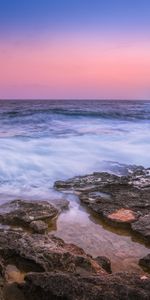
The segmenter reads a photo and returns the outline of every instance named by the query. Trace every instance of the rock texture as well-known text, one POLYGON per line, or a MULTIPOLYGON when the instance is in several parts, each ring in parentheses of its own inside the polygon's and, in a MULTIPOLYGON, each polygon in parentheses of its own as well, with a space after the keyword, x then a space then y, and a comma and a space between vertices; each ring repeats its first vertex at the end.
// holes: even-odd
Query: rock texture
POLYGON ((109 223, 116 226, 130 226, 132 230, 139 234, 148 242, 150 242, 150 173, 150 169, 145 169, 142 167, 134 167, 131 173, 125 176, 119 176, 112 174, 104 172, 98 173, 94 173, 90 175, 75 177, 66 181, 57 181, 54 186, 58 190, 70 190, 75 192, 79 194, 79 197, 82 203, 88 205, 92 210, 96 212, 109 223))
POLYGON ((139 217, 138 221, 136 222, 131 225, 133 231, 138 233, 144 237, 147 241, 150 241, 150 213, 148 214, 147 214, 143 216, 139 217))
POLYGON ((48 224, 47 224, 44 222, 40 220, 36 221, 32 221, 30 224, 30 228, 36 233, 41 233, 39 234, 45 233, 45 232, 48 228, 48 224))
MULTIPOLYGON (((44 227, 44 223, 43 221, 49 221, 56 217, 58 213, 58 209, 54 206, 48 202, 44 201, 33 201, 13 200, 15 201, 7 202, 7 203, 0 206, 0 223, 10 225, 12 225, 30 227, 37 232, 37 227, 40 227, 40 224, 44 227), (38 223, 42 221, 43 223, 38 223)), ((45 225, 45 230, 46 228, 46 223, 45 225)))
POLYGON ((148 254, 148 255, 144 257, 139 260, 139 265, 142 266, 145 270, 150 272, 150 254, 148 254))
POLYGON ((62 240, 54 236, 49 234, 45 235, 35 234, 31 234, 21 232, 17 232, 10 230, 0 231, 0 254, 6 264, 10 264, 11 262, 16 263, 16 266, 22 269, 26 269, 26 266, 30 266, 29 270, 45 272, 56 270, 55 271, 77 272, 82 273, 93 273, 97 274, 101 273, 105 274, 107 272, 102 268, 103 258, 101 263, 94 259, 89 255, 88 255, 80 248, 72 244, 67 244, 62 240))
MULTIPOLYGON (((0 269, 0 299, 9 300, 36 299, 40 300, 42 299, 57 299, 57 293, 51 298, 50 297, 49 291, 47 295, 47 289, 45 290, 44 286, 38 287, 31 283, 30 287, 26 286, 30 283, 22 284, 25 273, 34 272, 35 279, 37 278, 39 282, 44 283, 45 279, 50 280, 45 275, 51 272, 52 276, 59 272, 63 276, 67 275, 69 279, 74 273, 78 276, 99 276, 101 275, 105 277, 108 273, 105 269, 110 269, 110 262, 108 259, 101 257, 95 259, 88 255, 80 248, 72 244, 67 244, 62 240, 50 234, 34 234, 26 233, 22 231, 18 232, 10 229, 0 231, 0 262, 1 260, 0 269), (34 288, 35 293, 30 293, 30 297, 27 290, 34 288), (39 289, 42 289, 42 297, 39 291, 39 289)), ((69 281, 68 283, 68 289, 71 288, 69 281)), ((60 287, 63 293, 63 287, 60 287)))
POLYGON ((38 274, 34 273, 30 274, 25 278, 26 282, 19 287, 28 300, 47 300, 51 299, 60 300, 135 300, 150 300, 150 278, 146 277, 141 277, 135 274, 121 273, 103 276, 104 275, 96 276, 82 276, 75 274, 70 275, 63 273, 50 273, 38 274))

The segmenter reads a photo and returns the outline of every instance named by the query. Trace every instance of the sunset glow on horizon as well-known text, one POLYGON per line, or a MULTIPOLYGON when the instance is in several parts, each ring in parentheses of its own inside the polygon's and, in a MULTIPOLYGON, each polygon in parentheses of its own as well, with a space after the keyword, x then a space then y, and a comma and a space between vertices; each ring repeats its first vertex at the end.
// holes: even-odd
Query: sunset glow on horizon
MULTIPOLYGON (((0 4, 1 8, 0 17, 3 9, 3 17, 0 22, 1 26, 0 33, 0 99, 12 98, 21 99, 47 98, 56 99, 60 98, 73 99, 108 99, 112 98, 117 99, 150 99, 150 42, 146 24, 142 23, 140 28, 137 15, 141 12, 134 10, 131 15, 135 22, 130 31, 131 19, 121 21, 120 14, 118 22, 115 18, 111 20, 100 19, 102 14, 100 8, 108 9, 108 16, 110 8, 105 6, 101 0, 101 8, 98 1, 94 1, 99 9, 99 14, 96 13, 96 7, 95 5, 96 21, 90 18, 90 6, 85 12, 83 20, 79 19, 80 15, 78 10, 80 6, 78 1, 78 9, 74 11, 72 6, 69 4, 69 12, 65 19, 65 7, 68 7, 68 1, 64 1, 64 11, 60 11, 57 7, 52 6, 48 14, 46 8, 50 9, 49 5, 51 1, 46 1, 41 12, 43 19, 39 18, 39 24, 35 18, 40 15, 41 1, 34 1, 28 2, 27 8, 32 8, 31 2, 36 8, 34 12, 28 11, 15 0, 14 8, 15 12, 20 9, 19 13, 11 17, 11 1, 6 0, 7 4, 10 9, 6 9, 5 4, 0 4), (56 19, 51 20, 50 16, 57 14, 60 20, 56 26, 56 19), (4 18, 4 14, 9 17, 7 21, 4 18), (21 20, 21 15, 22 9, 24 18, 21 20), (61 16, 67 21, 61 20, 61 16), (76 25, 74 19, 77 16, 76 25), (126 23, 128 25, 126 29, 124 28, 126 23), (29 17, 34 17, 31 21, 29 17), (108 27, 104 26, 107 22, 108 27), (137 30, 135 27, 137 21, 137 30), (73 18, 71 21, 71 14, 73 18)), ((122 14, 123 19, 125 13, 115 1, 118 8, 118 13, 122 14)), ((130 8, 130 2, 128 1, 126 8, 130 8)), ((150 10, 150 5, 145 0, 145 2, 150 10)), ((87 4, 92 2, 87 0, 87 4)), ((81 6, 81 16, 83 14, 81 6)), ((111 3, 114 1, 107 1, 111 3)), ((150 27, 150 21, 148 25, 150 27)))

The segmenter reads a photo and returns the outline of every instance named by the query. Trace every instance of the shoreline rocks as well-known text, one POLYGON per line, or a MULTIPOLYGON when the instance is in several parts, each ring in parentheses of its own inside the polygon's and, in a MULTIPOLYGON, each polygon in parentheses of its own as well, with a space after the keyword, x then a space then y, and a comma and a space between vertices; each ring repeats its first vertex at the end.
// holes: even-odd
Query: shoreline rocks
POLYGON ((14 200, 6 203, 2 205, 0 205, 0 223, 5 225, 20 226, 25 227, 32 230, 33 232, 38 233, 44 233, 48 228, 48 223, 57 217, 60 211, 61 210, 66 209, 68 206, 68 201, 61 200, 57 201, 56 200, 57 207, 50 203, 46 201, 36 201, 14 200))
POLYGON ((106 264, 104 259, 102 258, 98 261, 85 253, 84 250, 73 244, 69 244, 65 243, 62 239, 56 237, 50 234, 31 234, 23 232, 16 232, 12 230, 5 230, 0 232, 0 256, 5 263, 5 265, 14 263, 16 267, 26 271, 26 266, 29 266, 29 270, 32 271, 47 272, 55 270, 56 271, 71 272, 87 273, 100 274, 100 273, 104 274, 108 273, 104 269, 106 264))
MULTIPOLYGON (((67 244, 61 239, 49 234, 32 234, 25 232, 8 229, 8 230, 0 230, 0 274, 1 278, 0 295, 4 295, 4 298, 0 298, 6 300, 13 300, 15 299, 20 300, 20 289, 23 284, 25 274, 28 274, 34 271, 35 277, 39 274, 41 282, 45 275, 50 272, 54 275, 57 273, 66 274, 70 277, 73 273, 79 276, 97 276, 101 275, 105 277, 108 274, 107 271, 111 272, 110 260, 103 257, 99 257, 96 259, 84 252, 84 250, 73 244, 67 244), (13 298, 12 295, 12 290, 13 292, 13 298)), ((41 300, 37 289, 33 294, 34 298, 41 300)), ((23 299, 30 299, 23 292, 23 299)), ((44 289, 42 293, 46 293, 44 289)))
MULTIPOLYGON (((128 300, 132 299, 143 300, 150 300, 150 276, 147 274, 141 275, 141 274, 122 272, 116 273, 111 273, 111 262, 107 257, 99 256, 94 258, 90 255, 86 254, 84 250, 73 244, 66 243, 61 239, 47 232, 48 222, 53 220, 58 216, 59 212, 68 207, 68 202, 64 200, 62 203, 58 198, 58 201, 51 203, 44 201, 29 201, 17 200, 8 202, 0 207, 0 223, 7 225, 14 226, 10 228, 5 226, 0 229, 0 300, 81 300, 128 300), (22 227, 20 230, 18 226, 22 227)), ((65 181, 59 181, 55 183, 55 187, 59 190, 68 190, 78 194, 81 202, 89 207, 96 212, 109 223, 116 226, 127 226, 142 236, 148 243, 150 240, 150 170, 134 166, 131 173, 127 171, 125 176, 119 176, 105 172, 98 173, 94 173, 90 175, 76 177, 65 181)), ((149 268, 150 254, 139 260, 140 266, 149 268)))
POLYGON ((124 272, 109 274, 110 270, 110 261, 105 257, 100 257, 94 258, 86 253, 80 248, 72 244, 67 244, 62 240, 50 234, 32 234, 21 232, 16 232, 12 230, 0 231, 0 238, 1 278, 2 278, 0 290, 0 300, 47 300, 51 299, 58 300, 116 300, 128 300, 132 299, 143 300, 150 300, 150 276, 124 272))
POLYGON ((63 191, 68 190, 78 194, 81 202, 89 207, 108 223, 114 226, 121 226, 131 228, 133 232, 135 232, 143 238, 146 242, 150 243, 150 169, 145 169, 142 167, 134 167, 132 173, 125 176, 119 176, 105 172, 96 172, 92 174, 83 176, 77 176, 71 179, 64 181, 56 181, 54 185, 55 189, 63 191))

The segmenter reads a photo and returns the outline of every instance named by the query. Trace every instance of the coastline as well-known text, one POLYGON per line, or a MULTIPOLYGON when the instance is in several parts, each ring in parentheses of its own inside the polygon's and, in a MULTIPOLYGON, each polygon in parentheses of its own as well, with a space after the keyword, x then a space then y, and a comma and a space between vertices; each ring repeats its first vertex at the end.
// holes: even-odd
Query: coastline
MULTIPOLYGON (((50 294, 53 299, 88 299, 127 299, 123 291, 130 295, 130 285, 132 281, 132 292, 137 299, 148 299, 150 294, 149 255, 144 257, 139 260, 140 269, 141 271, 137 273, 121 271, 119 273, 112 271, 111 262, 109 258, 100 254, 96 257, 93 257, 77 245, 69 244, 57 237, 57 230, 55 236, 49 232, 53 221, 57 222, 59 216, 66 213, 70 209, 68 201, 59 199, 57 206, 43 201, 25 201, 21 200, 11 201, 0 206, 0 221, 3 225, 0 231, 1 250, 0 248, 1 266, 1 294, 6 298, 13 288, 16 294, 19 290, 21 297, 16 300, 25 299, 42 299, 47 300, 50 294), (87 282, 91 288, 90 293, 87 282), (37 295, 39 289, 41 294, 37 295), (54 283, 57 282, 57 289, 54 283), (84 286, 83 291, 80 285, 84 286), (80 291, 80 296, 78 293, 78 288, 80 291)), ((103 218, 108 222, 110 227, 125 227, 129 235, 130 233, 129 227, 141 236, 144 242, 149 248, 150 242, 150 232, 149 228, 150 224, 149 212, 150 170, 133 166, 133 172, 122 176, 113 175, 112 173, 98 172, 88 175, 75 177, 65 181, 56 181, 54 187, 58 190, 77 193, 81 202, 85 206, 89 207, 90 211, 94 211, 100 219, 103 218)), ((80 235, 80 231, 76 234, 80 235)))

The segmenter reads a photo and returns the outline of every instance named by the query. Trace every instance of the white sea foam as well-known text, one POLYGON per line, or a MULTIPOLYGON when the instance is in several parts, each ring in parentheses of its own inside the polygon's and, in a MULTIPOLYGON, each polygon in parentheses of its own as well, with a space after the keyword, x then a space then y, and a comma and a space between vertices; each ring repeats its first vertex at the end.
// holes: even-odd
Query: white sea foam
POLYGON ((0 193, 8 193, 15 194, 26 193, 35 194, 47 192, 49 188, 53 186, 54 181, 60 179, 65 179, 75 175, 84 174, 94 171, 103 170, 104 167, 103 162, 105 160, 118 161, 122 163, 141 164, 148 167, 150 160, 150 145, 147 140, 148 131, 143 132, 143 130, 133 130, 126 133, 122 132, 121 134, 115 131, 108 134, 105 133, 103 127, 102 133, 94 134, 75 135, 67 137, 54 136, 37 138, 32 138, 24 139, 16 137, 11 138, 0 138, 0 193))
POLYGON ((130 102, 121 102, 117 103, 113 102, 78 102, 42 102, 4 102, 0 107, 0 189, 1 199, 10 196, 39 198, 49 197, 52 192, 51 189, 55 180, 66 179, 75 175, 86 174, 95 171, 109 169, 109 166, 103 161, 117 161, 121 163, 143 165, 146 167, 150 167, 150 140, 149 136, 150 128, 149 115, 150 103, 145 102, 134 104, 130 102))

